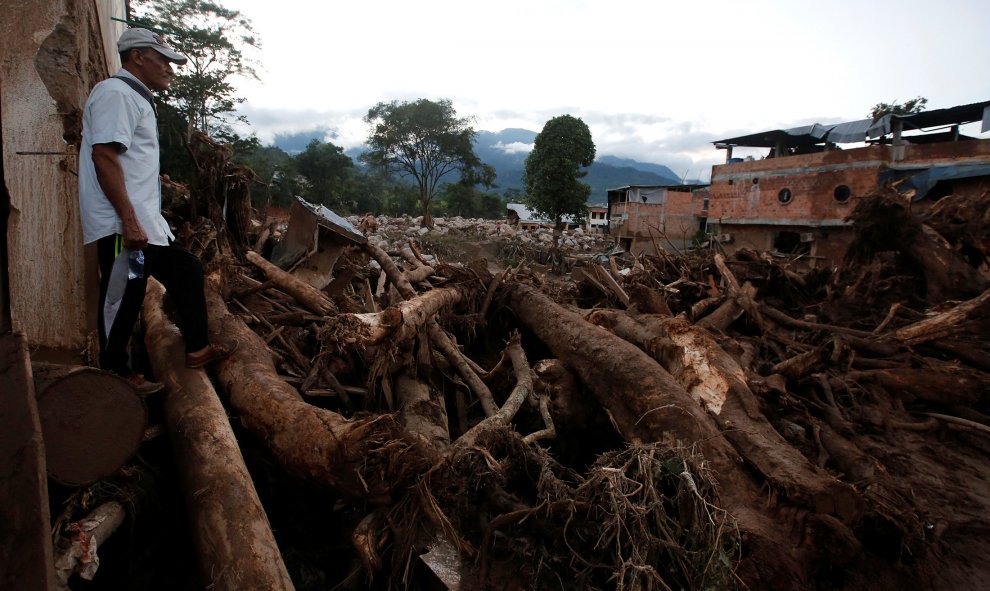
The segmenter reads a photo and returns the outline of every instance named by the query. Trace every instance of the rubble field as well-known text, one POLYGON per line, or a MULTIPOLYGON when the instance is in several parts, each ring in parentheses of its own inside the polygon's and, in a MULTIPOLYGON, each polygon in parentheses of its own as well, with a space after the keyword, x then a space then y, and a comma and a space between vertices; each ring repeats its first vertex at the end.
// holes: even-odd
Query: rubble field
POLYGON ((615 250, 605 235, 565 232, 558 250, 551 230, 521 231, 494 220, 436 219, 434 229, 419 228, 420 219, 251 211, 186 225, 181 238, 207 265, 211 334, 240 342, 236 353, 207 372, 181 367, 181 344, 166 294, 150 284, 142 324, 149 372, 166 384, 166 392, 147 399, 152 423, 162 427, 120 473, 87 486, 56 488, 58 529, 108 502, 120 502, 128 524, 111 536, 93 582, 70 578, 71 588, 384 589, 985 589, 990 580, 990 373, 987 197, 944 197, 922 219, 898 193, 882 191, 861 199, 852 218, 857 233, 843 266, 813 270, 800 258, 743 250, 727 255, 719 247, 637 256, 615 250))

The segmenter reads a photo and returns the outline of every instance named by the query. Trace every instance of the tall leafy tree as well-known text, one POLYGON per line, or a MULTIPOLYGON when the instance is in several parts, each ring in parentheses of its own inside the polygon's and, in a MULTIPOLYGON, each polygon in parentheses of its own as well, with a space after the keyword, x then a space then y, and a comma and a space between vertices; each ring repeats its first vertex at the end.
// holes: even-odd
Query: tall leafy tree
POLYGON ((298 172, 306 179, 308 185, 305 192, 309 201, 333 206, 341 200, 341 189, 350 169, 354 166, 351 158, 343 153, 343 149, 331 143, 324 143, 317 139, 312 139, 303 152, 297 155, 295 159, 298 172))
POLYGON ((231 136, 229 125, 234 120, 246 122, 242 117, 234 117, 234 109, 245 99, 238 97, 231 80, 235 77, 257 78, 252 61, 245 52, 248 48, 260 48, 260 42, 252 27, 250 20, 238 11, 226 8, 217 0, 133 0, 134 19, 165 32, 176 49, 188 57, 190 62, 177 69, 177 75, 163 98, 184 116, 186 128, 183 133, 188 140, 195 128, 216 137, 231 136))
POLYGON ((439 193, 440 201, 444 215, 493 219, 500 219, 505 217, 505 203, 496 193, 483 191, 463 183, 449 183, 444 186, 439 193))
POLYGON ((579 219, 584 217, 586 203, 592 188, 579 180, 588 174, 585 169, 593 163, 596 154, 596 150, 589 128, 581 119, 568 115, 561 115, 548 121, 535 139, 534 148, 526 160, 524 178, 527 205, 538 214, 554 222, 556 230, 561 230, 564 216, 574 215, 579 219))
POLYGON ((458 118, 450 100, 444 99, 434 102, 424 98, 411 102, 382 102, 371 108, 364 119, 370 126, 368 142, 370 149, 361 156, 362 160, 370 165, 415 181, 418 191, 424 226, 433 227, 430 206, 441 179, 458 177, 462 182, 490 186, 494 179, 494 170, 480 161, 473 148, 473 140, 476 134, 470 118, 458 118))
POLYGON ((891 103, 877 103, 871 110, 868 116, 875 122, 886 114, 904 115, 920 113, 926 109, 927 102, 927 98, 919 96, 902 103, 893 102, 891 103))
POLYGON ((290 206, 294 195, 302 193, 302 187, 301 178, 298 173, 295 159, 277 146, 271 145, 245 151, 237 151, 235 146, 235 157, 236 161, 249 167, 257 174, 259 179, 266 187, 264 194, 257 192, 252 193, 254 206, 273 204, 279 206, 290 206))

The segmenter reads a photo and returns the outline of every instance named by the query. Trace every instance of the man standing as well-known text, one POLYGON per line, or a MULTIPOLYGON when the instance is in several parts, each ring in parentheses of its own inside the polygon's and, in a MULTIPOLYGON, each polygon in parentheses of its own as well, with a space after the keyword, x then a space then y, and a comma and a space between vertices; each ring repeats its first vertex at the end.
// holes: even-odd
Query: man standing
POLYGON ((157 120, 152 91, 166 91, 174 74, 171 63, 186 64, 187 58, 170 48, 159 35, 147 29, 133 28, 124 32, 118 41, 122 67, 114 76, 95 85, 86 103, 83 116, 83 133, 79 164, 79 193, 85 244, 96 242, 100 274, 100 305, 98 313, 101 367, 127 378, 141 393, 159 392, 163 385, 149 381, 129 368, 127 345, 143 302, 147 276, 152 276, 161 282, 176 303, 186 347, 185 365, 196 368, 230 355, 238 343, 212 344, 208 340, 203 268, 197 257, 173 243, 174 237, 162 215, 157 120))

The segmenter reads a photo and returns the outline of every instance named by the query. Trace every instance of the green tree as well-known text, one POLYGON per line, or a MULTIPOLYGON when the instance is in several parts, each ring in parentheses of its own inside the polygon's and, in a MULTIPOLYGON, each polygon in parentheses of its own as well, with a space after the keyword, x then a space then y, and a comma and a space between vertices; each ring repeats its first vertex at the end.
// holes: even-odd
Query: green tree
POLYGON ((473 148, 473 140, 476 134, 470 118, 458 118, 450 100, 442 99, 436 102, 424 99, 411 102, 382 102, 371 108, 364 119, 370 126, 368 141, 370 149, 361 156, 362 160, 370 165, 415 181, 418 189, 419 203, 423 216, 423 226, 433 227, 430 206, 441 178, 458 176, 462 182, 490 186, 494 179, 494 170, 480 161, 473 148))
POLYGON ((238 11, 225 8, 219 1, 201 0, 136 0, 132 3, 137 21, 165 32, 176 49, 189 58, 189 63, 179 67, 169 89, 162 97, 184 115, 186 128, 184 134, 187 141, 195 128, 217 137, 217 131, 225 130, 232 120, 247 122, 241 117, 233 117, 234 110, 244 99, 237 96, 231 81, 234 76, 257 78, 252 61, 245 53, 245 48, 260 48, 260 41, 253 30, 250 20, 238 11))
POLYGON ((573 215, 579 219, 585 216, 585 205, 592 188, 579 180, 587 174, 585 169, 593 163, 596 151, 589 128, 581 119, 568 115, 561 115, 548 121, 535 139, 534 148, 525 162, 524 182, 526 191, 526 203, 536 213, 554 222, 557 233, 562 227, 564 217, 573 215))
POLYGON ((449 216, 458 216, 472 218, 497 219, 503 218, 505 214, 505 202, 495 193, 480 190, 473 186, 462 183, 450 183, 443 186, 439 194, 441 201, 443 214, 449 216))
POLYGON ((266 195, 261 195, 261 192, 252 192, 253 200, 255 206, 270 204, 281 206, 290 206, 293 196, 302 193, 303 185, 296 167, 296 162, 294 158, 275 145, 256 148, 252 150, 239 150, 235 148, 234 161, 249 167, 257 174, 259 180, 267 186, 266 195))
POLYGON ((927 98, 919 96, 915 98, 901 103, 894 102, 890 103, 877 103, 872 109, 868 115, 873 121, 877 121, 886 114, 904 115, 920 113, 926 109, 927 102, 927 98))
POLYGON ((307 199, 312 202, 332 206, 340 203, 344 181, 353 165, 352 159, 343 153, 343 149, 331 143, 325 143, 313 138, 309 143, 304 151, 295 157, 297 171, 307 180, 307 186, 304 192, 307 199))

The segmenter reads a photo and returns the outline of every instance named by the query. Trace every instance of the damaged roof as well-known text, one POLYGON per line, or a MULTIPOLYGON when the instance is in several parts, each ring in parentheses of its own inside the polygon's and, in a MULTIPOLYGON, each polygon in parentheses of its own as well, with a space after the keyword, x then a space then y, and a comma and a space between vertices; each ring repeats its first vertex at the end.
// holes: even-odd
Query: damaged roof
POLYGON ((982 121, 982 132, 990 130, 990 100, 976 103, 906 115, 898 115, 888 114, 876 121, 865 119, 850 122, 827 124, 815 124, 786 129, 770 130, 748 135, 714 141, 716 148, 727 148, 731 146, 772 148, 780 144, 790 147, 808 147, 828 142, 837 143, 847 143, 860 142, 891 133, 894 121, 902 122, 904 130, 919 129, 971 123, 977 121, 982 121))

